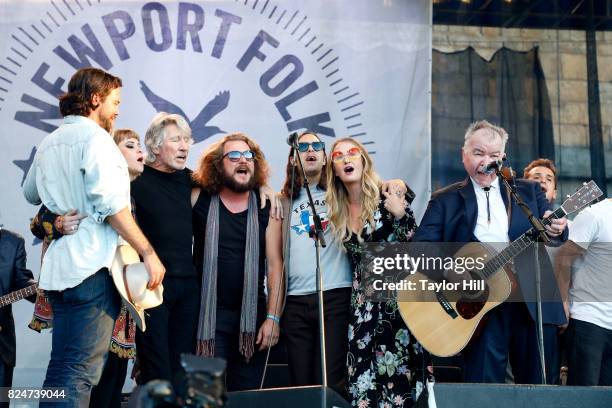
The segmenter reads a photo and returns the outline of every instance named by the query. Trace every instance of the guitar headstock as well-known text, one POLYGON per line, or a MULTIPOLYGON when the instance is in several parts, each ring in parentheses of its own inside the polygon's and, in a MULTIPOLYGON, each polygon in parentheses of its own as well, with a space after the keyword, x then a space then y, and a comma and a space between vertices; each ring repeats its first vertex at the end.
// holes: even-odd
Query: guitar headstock
POLYGON ((590 204, 596 199, 604 194, 593 180, 592 180, 586 183, 573 194, 565 200, 561 207, 567 215, 568 214, 581 210, 590 204))

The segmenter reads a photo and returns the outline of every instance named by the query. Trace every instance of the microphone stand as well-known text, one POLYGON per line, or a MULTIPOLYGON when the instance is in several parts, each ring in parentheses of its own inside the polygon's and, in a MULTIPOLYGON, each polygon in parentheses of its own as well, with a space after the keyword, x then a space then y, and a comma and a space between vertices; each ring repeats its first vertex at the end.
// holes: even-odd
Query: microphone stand
POLYGON ((316 210, 306 175, 303 167, 301 158, 298 152, 297 138, 293 140, 292 146, 294 151, 294 163, 296 163, 296 157, 299 164, 304 182, 304 187, 306 190, 310 207, 313 217, 314 231, 310 230, 310 236, 314 238, 316 265, 317 291, 318 292, 319 330, 320 334, 319 338, 321 357, 321 374, 323 390, 322 401, 322 406, 325 407, 326 403, 326 389, 328 385, 327 379, 326 360, 326 351, 325 347, 326 341, 324 321, 324 307, 322 274, 320 264, 320 247, 325 248, 327 245, 323 233, 321 219, 316 210))
MULTIPOLYGON (((526 233, 532 237, 536 244, 534 259, 535 280, 536 288, 536 323, 538 348, 541 366, 542 383, 547 384, 546 374, 543 335, 542 306, 541 293, 541 275, 539 257, 539 242, 549 243, 550 239, 546 233, 544 226, 538 217, 534 215, 528 206, 517 193, 514 182, 511 185, 510 180, 514 180, 511 168, 506 172, 501 166, 495 169, 497 175, 509 191, 519 207, 520 207, 533 227, 526 233)), ((511 205, 511 202, 507 205, 511 205)))

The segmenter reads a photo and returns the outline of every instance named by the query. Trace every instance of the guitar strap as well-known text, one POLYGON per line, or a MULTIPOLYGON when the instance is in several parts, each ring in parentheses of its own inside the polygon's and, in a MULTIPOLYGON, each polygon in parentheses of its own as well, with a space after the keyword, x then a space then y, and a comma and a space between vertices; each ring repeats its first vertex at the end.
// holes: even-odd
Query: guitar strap
POLYGON ((512 198, 511 193, 508 187, 506 185, 505 188, 507 199, 508 205, 507 209, 508 225, 508 230, 510 230, 512 214, 512 198))
MULTIPOLYGON (((508 231, 509 233, 511 227, 512 211, 512 196, 510 190, 507 186, 505 186, 505 190, 508 204, 507 208, 508 226, 508 231)), ((516 272, 514 268, 514 259, 511 259, 509 263, 508 264, 514 275, 516 272)))

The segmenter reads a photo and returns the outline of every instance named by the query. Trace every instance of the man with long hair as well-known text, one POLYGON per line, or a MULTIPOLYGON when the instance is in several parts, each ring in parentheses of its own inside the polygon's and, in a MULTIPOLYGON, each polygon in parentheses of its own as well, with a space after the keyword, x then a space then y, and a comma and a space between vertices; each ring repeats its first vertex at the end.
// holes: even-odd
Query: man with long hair
MULTIPOLYGON (((282 320, 283 331, 286 341, 291 386, 300 386, 321 384, 321 375, 318 306, 314 242, 310 234, 314 229, 310 207, 304 184, 303 174, 293 148, 291 148, 286 168, 286 178, 282 189, 283 209, 285 213, 283 221, 283 243, 287 288, 286 302, 282 320)), ((317 212, 321 217, 327 247, 320 250, 324 294, 327 372, 329 386, 345 395, 347 372, 346 368, 347 334, 350 309, 351 273, 348 257, 332 240, 329 231, 325 198, 326 188, 325 168, 327 164, 325 144, 316 134, 306 131, 298 136, 298 150, 317 212)))
POLYGON ((75 72, 68 85, 68 93, 60 97, 60 110, 64 118, 62 125, 41 142, 24 183, 24 195, 31 204, 43 204, 55 214, 64 214, 72 210, 89 215, 77 225, 70 226, 76 233, 71 236, 53 243, 46 252, 40 274, 39 287, 46 291, 54 313, 51 357, 43 387, 65 387, 66 398, 57 404, 64 406, 83 406, 88 404, 91 389, 99 380, 115 320, 119 311, 119 297, 108 271, 117 247, 119 233, 142 257, 150 277, 148 286, 155 289, 161 282, 166 271, 153 248, 137 226, 130 212, 130 191, 127 164, 109 133, 119 112, 121 80, 99 69, 85 68, 75 72))
POLYGON ((198 185, 192 193, 194 236, 194 263, 198 272, 202 273, 202 281, 196 349, 199 355, 220 357, 227 360, 226 389, 230 391, 258 388, 261 382, 266 358, 264 351, 277 343, 279 332, 278 326, 283 299, 283 289, 280 221, 270 217, 270 206, 258 208, 258 190, 265 185, 269 174, 268 165, 259 147, 252 139, 241 133, 235 133, 226 136, 212 145, 204 152, 193 178, 198 185), (267 302, 264 290, 264 277, 267 283, 267 302))

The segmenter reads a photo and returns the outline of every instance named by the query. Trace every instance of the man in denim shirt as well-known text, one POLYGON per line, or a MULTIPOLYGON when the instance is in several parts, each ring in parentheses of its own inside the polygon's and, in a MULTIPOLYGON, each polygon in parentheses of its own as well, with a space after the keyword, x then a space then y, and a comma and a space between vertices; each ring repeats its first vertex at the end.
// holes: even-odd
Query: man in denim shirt
POLYGON ((47 292, 54 314, 51 358, 43 387, 65 387, 66 399, 56 402, 63 407, 88 406, 91 388, 99 381, 115 318, 119 310, 119 298, 109 271, 117 246, 119 234, 142 256, 150 278, 148 287, 152 289, 161 283, 165 270, 155 252, 136 224, 130 212, 129 179, 126 162, 109 134, 118 115, 121 80, 99 69, 85 68, 75 72, 68 85, 68 93, 60 97, 60 110, 64 118, 62 125, 42 141, 24 183, 24 196, 32 204, 43 204, 56 214, 64 214, 73 209, 88 216, 78 223, 67 227, 77 232, 52 242, 45 255, 40 275, 39 287, 47 292))

